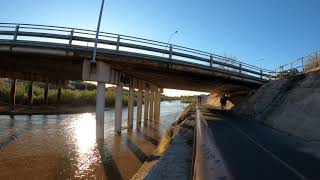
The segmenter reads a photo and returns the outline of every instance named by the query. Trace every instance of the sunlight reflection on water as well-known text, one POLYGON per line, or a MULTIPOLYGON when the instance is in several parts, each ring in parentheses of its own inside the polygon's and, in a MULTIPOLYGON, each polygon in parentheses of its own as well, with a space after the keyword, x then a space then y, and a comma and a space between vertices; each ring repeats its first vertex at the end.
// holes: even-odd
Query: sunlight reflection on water
POLYGON ((100 156, 97 156, 97 152, 95 150, 95 146, 96 142, 95 140, 96 136, 95 129, 95 118, 92 114, 88 113, 85 113, 80 116, 77 121, 73 121, 72 127, 73 125, 74 129, 74 139, 76 140, 77 154, 77 166, 76 177, 83 177, 83 174, 89 169, 91 165, 98 163, 99 159, 100 156))

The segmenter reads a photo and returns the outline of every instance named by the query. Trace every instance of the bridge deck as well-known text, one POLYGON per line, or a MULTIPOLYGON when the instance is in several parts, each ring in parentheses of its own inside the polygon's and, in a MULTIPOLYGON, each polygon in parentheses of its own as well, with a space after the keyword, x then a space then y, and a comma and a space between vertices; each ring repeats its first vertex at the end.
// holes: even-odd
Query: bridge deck
MULTIPOLYGON (((225 57, 189 48, 146 39, 117 34, 102 32, 99 37, 97 60, 106 62, 111 65, 112 69, 128 74, 147 81, 164 88, 204 91, 210 92, 214 89, 224 89, 230 91, 257 88, 272 78, 272 72, 268 70, 254 66, 225 57)), ((90 30, 52 26, 21 24, 0 23, 0 58, 1 62, 0 71, 0 75, 7 77, 15 77, 25 79, 36 79, 81 80, 81 74, 83 61, 91 58, 95 32, 90 30)))

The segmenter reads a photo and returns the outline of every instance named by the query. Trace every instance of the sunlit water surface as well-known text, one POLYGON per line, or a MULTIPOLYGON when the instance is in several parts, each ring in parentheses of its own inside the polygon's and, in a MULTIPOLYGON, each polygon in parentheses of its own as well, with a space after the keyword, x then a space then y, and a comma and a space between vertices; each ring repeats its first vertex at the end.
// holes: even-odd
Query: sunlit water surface
POLYGON ((134 118, 134 127, 131 129, 127 129, 127 108, 123 108, 123 116, 122 125, 123 129, 121 135, 114 134, 114 113, 113 109, 105 112, 105 136, 103 142, 96 142, 95 125, 95 113, 89 113, 66 115, 45 115, 23 116, 19 115, 15 116, 0 116, 0 179, 129 179, 136 173, 143 163, 152 153, 155 149, 165 131, 178 117, 187 104, 183 104, 178 101, 161 102, 161 119, 158 125, 150 122, 146 125, 143 123, 137 126, 134 118))

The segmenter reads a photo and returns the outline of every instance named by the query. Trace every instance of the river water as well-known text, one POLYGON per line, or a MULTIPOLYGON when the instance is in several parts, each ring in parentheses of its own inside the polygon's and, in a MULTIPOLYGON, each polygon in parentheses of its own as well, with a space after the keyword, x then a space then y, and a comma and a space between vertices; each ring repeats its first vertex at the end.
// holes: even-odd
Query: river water
POLYGON ((152 153, 155 149, 165 131, 178 117, 187 104, 183 104, 178 101, 165 101, 161 103, 161 119, 159 125, 149 122, 146 126, 144 123, 137 125, 134 118, 134 128, 126 128, 127 124, 127 108, 123 108, 122 132, 120 136, 114 132, 114 110, 112 109, 105 112, 105 136, 103 142, 96 142, 95 137, 95 113, 88 113, 65 115, 40 115, 26 116, 22 115, 12 116, 0 116, 0 179, 89 179, 129 179, 136 173, 143 163, 152 153))

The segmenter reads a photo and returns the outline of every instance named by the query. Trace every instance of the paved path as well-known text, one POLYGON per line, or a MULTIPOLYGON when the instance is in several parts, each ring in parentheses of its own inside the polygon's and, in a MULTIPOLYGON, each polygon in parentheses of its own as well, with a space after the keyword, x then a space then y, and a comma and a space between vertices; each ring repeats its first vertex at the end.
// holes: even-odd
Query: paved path
POLYGON ((272 180, 282 180, 309 179, 320 180, 320 157, 306 151, 306 149, 319 149, 319 144, 315 145, 310 143, 305 142, 297 138, 288 136, 265 126, 259 124, 253 121, 250 121, 230 113, 226 112, 202 108, 202 111, 215 138, 223 157, 226 161, 228 167, 235 179, 246 180, 272 180))

